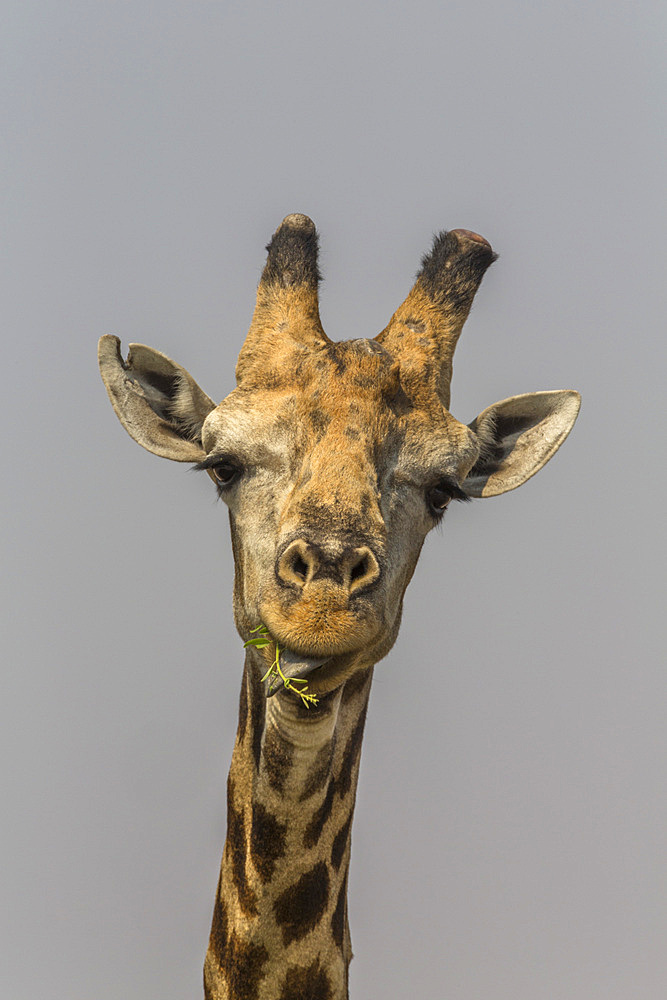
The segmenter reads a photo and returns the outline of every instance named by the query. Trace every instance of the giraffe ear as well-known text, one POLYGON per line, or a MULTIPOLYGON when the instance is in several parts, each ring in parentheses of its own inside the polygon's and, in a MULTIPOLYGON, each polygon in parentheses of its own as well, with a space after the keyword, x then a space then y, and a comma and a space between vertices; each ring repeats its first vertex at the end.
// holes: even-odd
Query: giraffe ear
POLYGON ((485 497, 498 495, 512 490, 521 485, 539 471, 556 452, 571 430, 578 414, 581 401, 579 393, 573 390, 536 392, 512 397, 495 404, 483 411, 469 426, 477 435, 481 449, 480 456, 463 483, 464 490, 472 497, 485 497))
POLYGON ((154 454, 177 461, 198 462, 205 457, 201 436, 203 422, 215 404, 199 387, 186 370, 161 353, 143 345, 130 344, 126 362, 121 358, 119 338, 107 334, 100 339, 98 349, 100 371, 113 407, 121 423, 135 441, 154 454))

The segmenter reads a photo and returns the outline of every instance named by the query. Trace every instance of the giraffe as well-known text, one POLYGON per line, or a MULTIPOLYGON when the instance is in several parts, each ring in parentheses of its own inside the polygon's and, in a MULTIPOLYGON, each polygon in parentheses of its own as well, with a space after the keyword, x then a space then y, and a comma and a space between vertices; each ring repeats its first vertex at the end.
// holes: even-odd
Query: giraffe
POLYGON ((484 273, 496 257, 487 239, 462 228, 438 234, 424 258, 412 289, 378 337, 332 342, 322 329, 318 308, 318 234, 307 215, 287 215, 270 241, 250 328, 237 361, 237 387, 217 406, 183 367, 149 347, 132 344, 124 361, 115 335, 100 338, 99 365, 112 405, 128 433, 148 451, 207 472, 228 507, 235 566, 233 612, 241 639, 266 638, 246 648, 237 732, 227 786, 227 829, 204 972, 206 1000, 341 1000, 348 997, 348 969, 352 954, 346 908, 350 839, 365 718, 374 667, 390 650, 398 633, 404 596, 427 533, 441 521, 450 502, 497 495, 519 487, 550 459, 573 427, 581 403, 577 391, 548 391, 515 396, 488 407, 467 426, 449 413, 453 351, 484 273), (283 683, 264 679, 276 655, 283 671, 283 683))

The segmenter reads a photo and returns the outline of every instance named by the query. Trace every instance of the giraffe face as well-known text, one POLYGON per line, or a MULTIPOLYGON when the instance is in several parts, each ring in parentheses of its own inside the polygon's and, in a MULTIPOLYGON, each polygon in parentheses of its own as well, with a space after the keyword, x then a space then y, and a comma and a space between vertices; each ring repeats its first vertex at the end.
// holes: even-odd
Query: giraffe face
POLYGON ((399 364, 377 341, 359 340, 325 345, 307 352, 290 346, 268 388, 237 389, 206 417, 201 438, 208 457, 200 465, 207 468, 229 510, 236 566, 235 609, 238 629, 247 638, 251 629, 263 622, 281 646, 307 657, 344 657, 364 652, 372 663, 389 650, 397 635, 404 592, 413 573, 426 534, 439 520, 479 455, 476 435, 444 409, 436 394, 419 400, 410 398, 401 382, 399 364))
POLYGON ((516 488, 542 468, 564 441, 576 418, 581 400, 575 391, 541 392, 512 397, 488 407, 467 427, 449 413, 449 390, 455 346, 483 274, 496 257, 487 241, 466 229, 444 232, 435 237, 411 291, 376 339, 332 342, 322 330, 318 308, 317 235, 312 221, 301 214, 286 217, 270 242, 252 321, 236 367, 237 388, 217 407, 183 367, 151 348, 133 344, 125 361, 116 336, 100 338, 99 366, 115 411, 130 435, 150 452, 177 461, 191 461, 210 473, 229 508, 236 569, 234 603, 237 626, 244 639, 262 623, 285 650, 320 663, 308 684, 316 694, 332 690, 351 669, 385 656, 397 636, 403 598, 427 532, 438 522, 450 498, 493 496, 516 488))

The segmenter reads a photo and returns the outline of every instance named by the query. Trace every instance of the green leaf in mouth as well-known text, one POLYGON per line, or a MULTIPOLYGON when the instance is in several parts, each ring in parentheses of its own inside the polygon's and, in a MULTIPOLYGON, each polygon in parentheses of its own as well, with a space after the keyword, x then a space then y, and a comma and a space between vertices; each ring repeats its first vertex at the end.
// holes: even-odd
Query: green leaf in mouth
MULTIPOLYGON (((262 682, 267 681, 270 689, 281 683, 285 689, 289 690, 296 694, 307 709, 319 702, 317 696, 308 692, 308 683, 307 678, 289 677, 284 674, 280 662, 281 648, 276 641, 275 646, 275 658, 268 670, 262 678, 262 682)), ((252 647, 261 649, 271 646, 273 642, 265 625, 260 625, 250 631, 253 637, 244 643, 244 648, 252 647)))

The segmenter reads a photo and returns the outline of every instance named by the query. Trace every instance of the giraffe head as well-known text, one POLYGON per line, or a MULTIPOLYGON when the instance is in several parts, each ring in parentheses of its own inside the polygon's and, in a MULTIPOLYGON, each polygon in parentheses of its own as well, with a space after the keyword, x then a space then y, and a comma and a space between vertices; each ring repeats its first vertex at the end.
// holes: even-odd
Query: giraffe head
POLYGON ((317 235, 312 221, 303 215, 289 215, 274 234, 258 290, 254 316, 236 366, 237 388, 217 406, 178 363, 143 345, 132 345, 124 362, 117 337, 102 337, 99 352, 101 370, 114 410, 130 435, 150 452, 178 461, 194 462, 211 477, 229 509, 236 571, 234 601, 236 624, 244 639, 262 622, 275 640, 311 672, 310 687, 316 694, 335 689, 353 669, 376 662, 390 650, 398 633, 404 592, 413 574, 425 536, 440 521, 450 501, 501 494, 522 484, 547 462, 570 432, 581 402, 575 391, 540 392, 516 396, 490 406, 467 426, 449 412, 453 352, 479 283, 495 256, 486 239, 463 229, 437 235, 408 296, 377 338, 332 342, 323 331, 318 313, 317 235))

